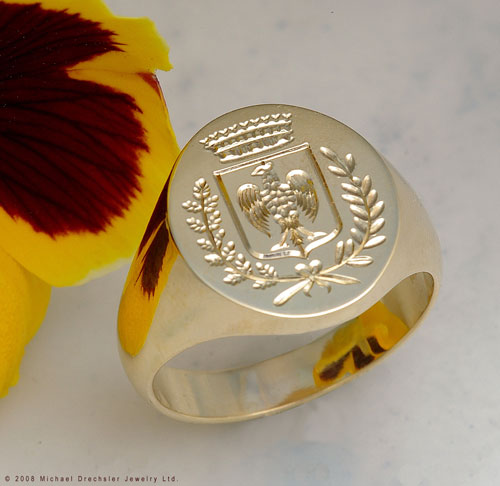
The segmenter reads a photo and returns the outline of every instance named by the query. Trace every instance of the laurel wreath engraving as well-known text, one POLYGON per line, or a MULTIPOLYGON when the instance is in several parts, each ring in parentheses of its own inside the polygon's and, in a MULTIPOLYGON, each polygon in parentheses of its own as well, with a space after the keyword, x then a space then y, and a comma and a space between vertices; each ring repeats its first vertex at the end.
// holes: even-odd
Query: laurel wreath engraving
POLYGON ((324 269, 321 261, 317 259, 295 265, 296 276, 280 276, 274 266, 256 261, 254 266, 242 252, 237 252, 234 241, 223 242, 227 232, 221 227, 222 221, 221 214, 218 208, 219 196, 212 193, 209 185, 205 179, 201 178, 196 181, 193 188, 193 199, 182 203, 184 210, 201 216, 187 218, 186 222, 193 231, 204 236, 197 239, 198 246, 208 253, 203 257, 210 266, 224 266, 225 277, 223 281, 231 286, 250 279, 253 289, 265 289, 280 283, 293 283, 293 285, 277 295, 273 301, 273 305, 280 306, 302 291, 308 297, 314 285, 325 288, 330 293, 332 284, 349 285, 360 283, 358 279, 350 276, 332 273, 345 265, 353 267, 363 267, 373 263, 373 257, 359 254, 363 251, 378 246, 385 242, 386 237, 378 234, 385 222, 384 218, 380 217, 384 210, 384 202, 378 199, 378 193, 372 186, 372 178, 368 175, 361 179, 353 174, 357 164, 352 154, 347 154, 342 161, 335 152, 325 147, 321 147, 321 152, 334 164, 328 166, 328 170, 338 177, 348 179, 340 185, 344 191, 341 198, 347 202, 352 213, 354 226, 350 231, 351 237, 344 241, 339 241, 335 248, 334 265, 324 269))

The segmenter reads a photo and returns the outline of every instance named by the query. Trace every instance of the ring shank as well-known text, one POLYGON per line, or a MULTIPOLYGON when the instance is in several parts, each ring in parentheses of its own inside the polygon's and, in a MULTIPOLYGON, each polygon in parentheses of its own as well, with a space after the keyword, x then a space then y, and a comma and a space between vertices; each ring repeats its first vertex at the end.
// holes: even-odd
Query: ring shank
MULTIPOLYGON (((153 381, 153 391, 156 398, 162 406, 185 416, 219 419, 236 419, 249 418, 253 415, 269 414, 296 405, 320 395, 344 383, 353 377, 353 374, 347 374, 341 379, 328 386, 318 386, 315 382, 312 371, 319 360, 325 347, 337 330, 337 327, 311 343, 279 356, 242 368, 217 371, 207 371, 180 369, 165 364, 157 372, 153 381)), ((421 317, 428 305, 433 292, 433 278, 427 273, 419 273, 407 278, 390 291, 381 301, 411 328, 421 317)))

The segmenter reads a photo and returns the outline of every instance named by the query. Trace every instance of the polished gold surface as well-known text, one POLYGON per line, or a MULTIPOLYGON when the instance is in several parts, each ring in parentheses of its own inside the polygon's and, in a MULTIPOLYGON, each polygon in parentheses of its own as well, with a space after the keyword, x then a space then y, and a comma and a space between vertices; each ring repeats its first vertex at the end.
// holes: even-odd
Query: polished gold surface
POLYGON ((382 158, 360 135, 336 120, 313 111, 286 105, 263 105, 237 110, 215 120, 193 137, 184 150, 174 169, 168 193, 168 222, 171 234, 184 259, 195 275, 216 291, 239 304, 263 312, 286 317, 304 317, 329 313, 362 295, 374 282, 388 261, 395 243, 399 224, 397 198, 391 175, 382 158))
POLYGON ((201 130, 185 148, 161 197, 131 269, 120 307, 118 330, 122 363, 136 390, 161 412, 176 419, 197 422, 220 422, 244 420, 282 411, 328 392, 378 362, 407 337, 433 304, 440 282, 440 249, 436 234, 414 192, 387 161, 355 132, 326 116, 300 108, 281 105, 261 105, 226 114, 201 130))

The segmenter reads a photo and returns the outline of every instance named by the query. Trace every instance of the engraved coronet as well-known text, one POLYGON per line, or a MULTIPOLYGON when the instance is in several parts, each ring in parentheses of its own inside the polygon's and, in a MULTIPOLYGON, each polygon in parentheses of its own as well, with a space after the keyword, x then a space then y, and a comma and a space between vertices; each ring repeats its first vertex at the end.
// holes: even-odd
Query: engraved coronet
POLYGON ((213 132, 199 142, 204 145, 206 149, 212 152, 220 158, 221 162, 232 162, 248 156, 259 154, 290 143, 293 139, 293 133, 290 113, 276 113, 278 114, 267 115, 234 124, 232 126, 213 132))

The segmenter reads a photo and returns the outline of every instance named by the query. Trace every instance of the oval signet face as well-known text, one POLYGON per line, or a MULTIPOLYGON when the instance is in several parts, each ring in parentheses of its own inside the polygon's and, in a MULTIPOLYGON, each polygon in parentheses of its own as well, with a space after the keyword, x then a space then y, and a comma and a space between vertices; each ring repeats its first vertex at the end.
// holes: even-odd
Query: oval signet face
POLYGON ((386 265, 392 252, 398 228, 398 211, 394 184, 387 166, 372 146, 353 130, 332 118, 307 109, 286 105, 259 105, 236 110, 213 121, 198 132, 184 149, 177 162, 170 182, 168 200, 168 222, 174 240, 183 258, 195 274, 206 284, 229 299, 256 310, 274 315, 302 317, 328 313, 357 299, 371 288, 386 265))

